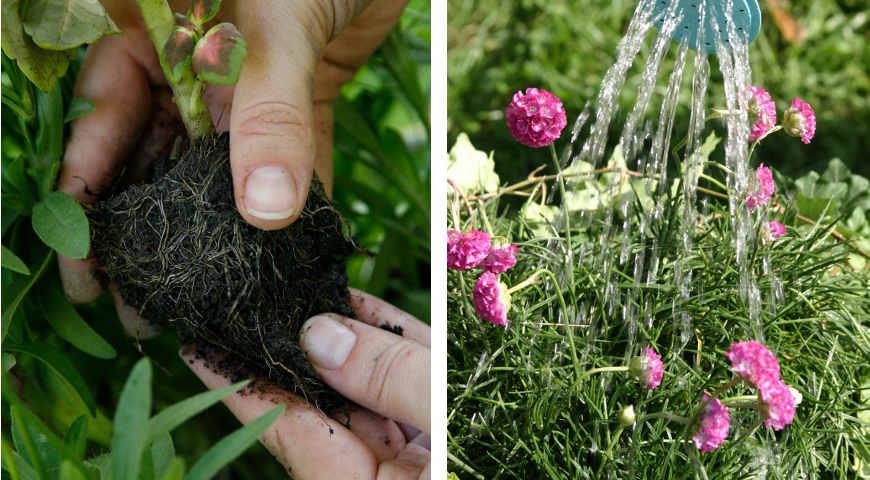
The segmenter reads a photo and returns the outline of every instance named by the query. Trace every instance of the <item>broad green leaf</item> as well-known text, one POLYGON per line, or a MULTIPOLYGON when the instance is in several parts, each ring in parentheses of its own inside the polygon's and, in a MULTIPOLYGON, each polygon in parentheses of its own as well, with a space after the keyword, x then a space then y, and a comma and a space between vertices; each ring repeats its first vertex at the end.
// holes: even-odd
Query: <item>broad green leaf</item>
POLYGON ((2 267, 15 272, 25 275, 30 275, 30 271, 25 264, 17 255, 5 246, 0 247, 0 252, 2 252, 2 267))
POLYGON ((193 466, 186 477, 186 480, 208 480, 218 473, 222 468, 234 460, 255 442, 258 438, 285 410, 285 405, 279 405, 226 437, 209 449, 193 466))
POLYGON ((67 431, 64 437, 64 443, 77 460, 83 460, 87 444, 88 420, 87 416, 82 415, 73 422, 67 431))
POLYGON ((60 467, 59 476, 59 480, 87 480, 85 476, 79 469, 75 467, 73 463, 68 460, 64 460, 60 467))
POLYGON ((78 118, 88 114, 95 110, 95 105, 87 99, 81 98, 74 98, 71 102, 64 118, 64 123, 68 123, 78 118))
POLYGON ((179 402, 164 409, 149 421, 149 441, 155 441, 162 436, 167 434, 189 419, 219 402, 228 395, 238 391, 248 384, 249 380, 240 382, 218 389, 204 392, 179 402))
POLYGON ((835 158, 830 160, 824 173, 823 172, 822 178, 832 183, 839 182, 844 182, 848 180, 851 175, 850 171, 843 161, 838 158, 835 158))
POLYGON ((43 91, 49 91, 54 87, 57 79, 64 75, 68 67, 70 58, 68 53, 55 51, 45 50, 36 45, 31 38, 24 30, 20 15, 21 0, 3 0, 2 5, 2 48, 8 57, 17 61, 18 66, 27 78, 43 91))
POLYGON ((110 359, 115 357, 117 353, 113 347, 95 331, 88 324, 79 314, 63 293, 59 283, 56 279, 52 279, 39 291, 40 307, 47 321, 58 335, 78 349, 99 359, 110 359))
POLYGON ((148 437, 148 420, 151 407, 151 383, 152 373, 150 363, 147 358, 142 358, 133 368, 121 392, 114 419, 114 433, 112 441, 111 466, 112 479, 138 479, 142 460, 148 437))
POLYGON ((120 32, 98 0, 31 0, 22 13, 25 30, 39 47, 49 50, 67 50, 91 43, 106 35, 120 32))
POLYGON ((32 221, 33 229, 44 243, 66 257, 77 259, 82 259, 86 257, 90 249, 90 238, 88 221, 82 208, 75 199, 63 192, 53 192, 34 207, 32 221))
POLYGON ((196 43, 196 35, 194 31, 190 29, 182 27, 177 27, 167 39, 163 47, 163 54, 166 65, 169 69, 174 81, 178 82, 181 78, 185 70, 189 68, 192 62, 192 56, 196 43))
POLYGON ((43 343, 34 342, 26 344, 12 344, 7 342, 5 346, 6 350, 20 353, 28 355, 42 363, 66 383, 70 387, 76 392, 92 414, 96 414, 96 405, 90 390, 81 375, 66 355, 47 344, 43 343))
POLYGON ((64 138, 64 103, 61 85, 57 84, 50 92, 38 92, 37 97, 37 109, 39 121, 37 125, 36 137, 35 141, 37 146, 27 171, 37 185, 38 194, 40 199, 44 199, 53 191, 61 164, 64 138))
POLYGON ((33 275, 26 277, 14 273, 4 272, 3 284, 2 307, 2 339, 5 340, 15 314, 24 298, 36 282, 43 275, 54 256, 54 251, 48 250, 45 254, 45 256, 39 267, 33 275))
POLYGON ((185 470, 185 463, 183 459, 179 457, 175 457, 172 461, 167 469, 165 473, 159 480, 181 480, 184 478, 185 470))
POLYGON ((175 456, 175 450, 171 435, 167 433, 155 439, 151 445, 149 454, 143 464, 144 469, 150 462, 152 478, 162 478, 171 465, 171 463, 175 456))
POLYGON ((231 85, 237 82, 247 51, 246 42, 236 27, 230 23, 221 23, 211 28, 197 43, 193 55, 193 70, 200 79, 211 84, 231 85))
POLYGON ((189 19, 197 25, 201 26, 214 18, 220 10, 221 0, 193 0, 188 15, 189 19))
POLYGON ((492 153, 488 154, 474 147, 467 134, 461 133, 457 138, 448 155, 447 166, 447 180, 452 183, 447 188, 448 195, 455 194, 454 188, 458 188, 463 194, 497 191, 500 183, 499 177, 495 170, 495 165, 492 153))

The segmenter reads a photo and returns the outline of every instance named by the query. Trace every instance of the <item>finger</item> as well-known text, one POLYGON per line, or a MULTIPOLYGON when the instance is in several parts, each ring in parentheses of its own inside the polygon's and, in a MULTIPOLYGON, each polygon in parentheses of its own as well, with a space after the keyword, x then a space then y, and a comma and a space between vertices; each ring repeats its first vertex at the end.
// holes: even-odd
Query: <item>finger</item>
POLYGON ((378 473, 378 480, 395 479, 427 479, 430 477, 424 474, 430 460, 430 451, 428 448, 428 436, 422 435, 408 443, 395 459, 382 463, 378 473))
POLYGON ((430 369, 429 350, 421 344, 358 321, 332 314, 322 314, 310 319, 302 326, 300 344, 324 381, 346 397, 363 406, 397 421, 406 423, 429 433, 430 389, 429 373, 430 369))
MULTIPOLYGON (((377 471, 377 462, 374 456, 359 439, 339 423, 327 417, 321 412, 297 397, 276 389, 270 392, 235 393, 225 398, 224 403, 243 424, 250 422, 280 404, 287 405, 284 413, 265 431, 260 440, 294 478, 302 480, 326 478, 349 478, 374 479, 377 471)), ((195 357, 191 352, 183 351, 182 356, 191 369, 210 390, 229 385, 229 380, 208 368, 205 361, 195 357)))
POLYGON ((110 283, 109 290, 113 297, 117 313, 120 321, 126 333, 130 336, 134 338, 143 340, 152 338, 158 335, 161 331, 159 325, 152 323, 140 316, 137 310, 126 303, 121 296, 116 285, 110 283))
POLYGON ((348 424, 350 431, 360 439, 375 456, 378 461, 384 461, 395 458, 408 442, 404 433, 396 422, 383 416, 365 409, 357 408, 351 412, 348 424))
POLYGON ((236 203, 241 215, 252 225, 269 230, 285 227, 297 217, 304 206, 314 165, 316 152, 313 106, 313 76, 321 52, 336 27, 340 29, 361 9, 362 0, 346 2, 326 2, 312 1, 275 3, 258 0, 236 3, 235 12, 239 27, 247 38, 248 52, 234 95, 230 122, 231 142, 231 160, 236 203))
MULTIPOLYGON (((110 183, 117 167, 133 146, 150 112, 150 91, 149 80, 138 58, 130 53, 128 46, 131 39, 126 35, 107 37, 89 48, 78 78, 75 96, 87 99, 95 105, 94 111, 76 120, 72 124, 58 183, 58 190, 68 193, 82 203, 92 203, 110 183)), ((62 281, 66 294, 74 303, 92 302, 100 293, 101 287, 94 275, 96 264, 92 261, 78 261, 59 256, 59 265, 62 281)))
POLYGON ((389 328, 395 331, 396 327, 401 328, 401 335, 422 344, 428 348, 430 344, 430 327, 408 313, 403 311, 379 298, 362 291, 351 288, 350 304, 359 319, 367 324, 381 328, 389 328))

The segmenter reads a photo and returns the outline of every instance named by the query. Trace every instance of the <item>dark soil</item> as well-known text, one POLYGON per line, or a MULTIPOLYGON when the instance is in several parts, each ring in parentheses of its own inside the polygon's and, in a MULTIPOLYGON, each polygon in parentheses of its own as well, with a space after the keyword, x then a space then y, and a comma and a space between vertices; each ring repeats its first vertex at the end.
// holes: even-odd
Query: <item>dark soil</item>
POLYGON ((297 343, 301 326, 310 316, 329 311, 352 317, 345 268, 346 258, 356 250, 341 218, 325 196, 321 183, 314 178, 304 211, 294 225, 279 231, 263 231, 248 225, 238 213, 234 203, 229 156, 229 139, 227 134, 199 141, 176 162, 172 160, 156 168, 152 183, 132 186, 102 201, 89 211, 94 254, 127 303, 139 311, 143 319, 176 329, 183 343, 197 343, 202 354, 223 359, 212 364, 232 379, 251 376, 269 380, 287 390, 297 393, 327 412, 345 405, 346 400, 320 380, 297 343))

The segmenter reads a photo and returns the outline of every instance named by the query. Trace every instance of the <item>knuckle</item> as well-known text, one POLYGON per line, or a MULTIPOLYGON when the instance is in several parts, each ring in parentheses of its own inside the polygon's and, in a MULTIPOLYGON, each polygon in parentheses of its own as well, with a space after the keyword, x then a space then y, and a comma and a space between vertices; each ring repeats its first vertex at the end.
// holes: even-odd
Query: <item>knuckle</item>
POLYGON ((373 400, 376 405, 382 406, 387 405, 392 401, 391 396, 395 390, 394 383, 398 377, 399 369, 405 368, 410 364, 409 360, 414 356, 414 349, 408 341, 400 341, 391 345, 376 357, 374 366, 371 372, 367 388, 367 397, 373 400))
POLYGON ((277 100, 259 102, 248 106, 237 113, 241 119, 237 132, 243 136, 260 137, 275 137, 298 136, 304 138, 310 137, 312 133, 311 120, 302 108, 289 102, 277 100))

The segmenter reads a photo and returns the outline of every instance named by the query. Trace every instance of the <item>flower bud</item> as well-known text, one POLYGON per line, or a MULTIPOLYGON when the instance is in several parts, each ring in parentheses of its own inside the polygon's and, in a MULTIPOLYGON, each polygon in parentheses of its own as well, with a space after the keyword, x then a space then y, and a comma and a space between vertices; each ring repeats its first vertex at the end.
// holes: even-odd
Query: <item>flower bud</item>
POLYGON ((619 416, 618 420, 620 425, 624 427, 628 427, 634 424, 636 420, 636 416, 633 405, 628 405, 621 410, 619 416))

